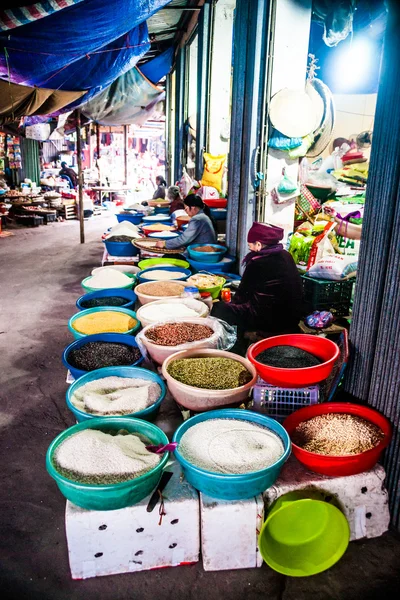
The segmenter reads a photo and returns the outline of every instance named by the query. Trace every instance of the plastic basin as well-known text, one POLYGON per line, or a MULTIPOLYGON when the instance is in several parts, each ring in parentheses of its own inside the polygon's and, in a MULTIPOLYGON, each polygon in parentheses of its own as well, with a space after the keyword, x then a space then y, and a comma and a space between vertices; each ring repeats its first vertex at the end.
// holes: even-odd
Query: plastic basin
POLYGON ((221 273, 228 272, 233 266, 236 262, 236 257, 228 255, 224 257, 217 263, 213 263, 202 261, 198 261, 188 257, 188 260, 193 271, 196 272, 205 271, 213 273, 221 273))
POLYGON ((272 337, 262 340, 250 346, 247 355, 249 360, 254 364, 260 377, 269 383, 278 387, 307 387, 318 383, 328 378, 339 355, 339 347, 329 339, 314 335, 302 334, 287 334, 272 337), (257 355, 270 347, 287 345, 296 347, 309 352, 324 361, 320 364, 312 367, 291 369, 273 367, 264 365, 257 360, 257 355))
POLYGON ((161 231, 159 232, 155 232, 148 234, 149 239, 150 238, 155 238, 158 240, 168 240, 173 239, 177 237, 181 234, 174 232, 165 231, 161 231))
POLYGON ((194 283, 191 277, 189 277, 187 281, 187 283, 191 286, 197 287, 200 293, 201 292, 207 292, 211 294, 212 299, 217 299, 220 293, 223 286, 224 286, 226 282, 225 278, 221 277, 220 280, 220 284, 210 287, 206 288, 200 287, 194 283))
POLYGON ((136 225, 142 222, 143 216, 143 214, 124 213, 120 213, 116 215, 118 222, 120 223, 124 221, 128 221, 136 225))
POLYGON ((161 223, 166 224, 172 224, 171 219, 169 215, 166 215, 160 214, 158 215, 151 215, 143 217, 143 227, 147 224, 161 223))
POLYGON ((227 218, 227 209, 221 208, 210 208, 211 216, 216 220, 226 220, 227 218))
POLYGON ((291 492, 280 497, 273 505, 260 532, 258 543, 261 555, 266 563, 276 571, 285 575, 297 577, 314 575, 323 572, 335 564, 342 557, 346 550, 350 539, 350 531, 348 523, 344 515, 337 507, 322 500, 314 499, 323 496, 317 493, 308 491, 291 492))
POLYGON ((169 205, 164 207, 162 206, 155 206, 155 214, 160 214, 169 215, 169 209, 170 211, 169 205))
MULTIPOLYGON (((71 351, 81 347, 90 342, 105 342, 122 343, 130 346, 139 347, 134 336, 126 336, 125 334, 115 333, 106 333, 100 334, 88 335, 76 340, 70 344, 63 350, 62 361, 65 367, 70 370, 71 374, 76 379, 85 375, 89 372, 74 367, 69 363, 68 356, 71 351)), ((143 355, 130 366, 136 366, 142 363, 144 359, 143 355)))
MULTIPOLYGON (((151 229, 144 224, 143 223, 142 230, 146 237, 150 237, 150 234, 163 232, 167 231, 171 231, 163 229, 163 227, 164 223, 155 223, 150 225, 152 225, 151 229)), ((173 224, 170 222, 165 224, 170 226, 173 224)), ((151 223, 146 224, 149 226, 150 224, 151 223)))
MULTIPOLYGON (((99 289, 111 289, 111 285, 110 288, 96 288, 90 287, 90 280, 91 280, 93 276, 92 275, 87 277, 81 282, 82 289, 86 292, 96 292, 101 290, 99 289)), ((135 275, 126 273, 126 274, 129 278, 130 276, 131 282, 125 285, 118 288, 113 288, 116 289, 132 289, 134 286, 136 282, 136 277, 135 275)))
POLYGON ((136 266, 122 265, 108 265, 106 266, 96 267, 91 271, 91 275, 94 275, 103 271, 112 269, 113 270, 117 270, 129 276, 132 275, 137 275, 135 274, 139 272, 140 268, 136 266))
POLYGON ((296 411, 286 418, 283 425, 291 438, 296 427, 302 422, 318 415, 333 413, 342 413, 356 415, 380 427, 384 434, 383 440, 374 448, 360 454, 348 456, 328 456, 306 451, 292 442, 294 455, 306 468, 317 473, 332 476, 343 476, 352 475, 372 469, 378 461, 383 451, 390 443, 392 431, 389 421, 377 411, 369 407, 350 403, 334 402, 329 402, 302 408, 296 411))
POLYGON ((111 288, 103 290, 98 290, 95 292, 90 292, 82 296, 76 301, 76 305, 79 310, 83 310, 87 309, 81 304, 85 301, 102 298, 115 297, 120 297, 126 299, 126 303, 121 306, 122 308, 133 309, 137 299, 137 295, 133 290, 117 288, 111 288))
POLYGON ((143 270, 153 267, 157 265, 162 266, 175 266, 187 269, 190 267, 190 263, 185 260, 173 258, 166 258, 161 257, 157 258, 151 258, 142 260, 138 263, 138 267, 143 270))
POLYGON ((136 504, 152 492, 157 485, 163 471, 169 459, 169 453, 163 454, 159 464, 153 469, 139 477, 122 483, 99 485, 77 483, 62 476, 56 469, 53 462, 54 451, 65 440, 72 435, 86 429, 93 429, 105 431, 125 429, 129 432, 143 434, 153 445, 168 444, 168 439, 162 430, 152 424, 140 419, 124 417, 116 418, 94 418, 73 426, 64 431, 55 438, 50 445, 46 455, 46 467, 49 474, 56 482, 62 494, 75 505, 90 510, 115 510, 136 504))
POLYGON ((199 491, 212 497, 225 500, 238 500, 251 498, 263 492, 273 485, 279 475, 280 471, 290 454, 291 444, 286 432, 278 422, 263 415, 240 409, 223 409, 197 415, 184 422, 175 432, 173 441, 179 443, 184 433, 192 426, 209 419, 236 419, 251 422, 265 427, 277 434, 283 442, 284 448, 284 454, 276 463, 264 469, 244 474, 233 475, 212 472, 195 466, 183 457, 179 451, 179 444, 174 453, 176 458, 181 465, 186 480, 199 491))
POLYGON ((107 252, 112 256, 128 257, 135 256, 139 253, 139 249, 134 246, 131 242, 111 242, 106 240, 102 240, 105 245, 107 252))
MULTIPOLYGON (((156 305, 165 304, 172 304, 176 303, 185 304, 190 308, 198 312, 198 316, 202 318, 208 317, 209 313, 209 309, 205 303, 199 300, 191 298, 176 298, 166 297, 160 300, 156 300, 150 304, 156 305)), ((138 309, 137 314, 137 318, 141 323, 142 327, 161 321, 165 320, 169 317, 163 317, 162 313, 157 320, 152 321, 145 317, 143 313, 145 306, 143 306, 138 309)), ((177 317, 176 320, 185 320, 189 317, 177 317)))
POLYGON ((162 369, 162 375, 166 379, 169 390, 178 404, 190 410, 197 412, 209 411, 222 406, 227 405, 238 404, 247 399, 252 388, 255 384, 257 380, 257 373, 253 365, 245 358, 241 356, 230 352, 214 349, 204 349, 200 350, 194 349, 174 353, 163 362, 162 369), (237 388, 220 390, 205 389, 196 387, 181 383, 172 377, 168 372, 168 366, 175 360, 187 358, 198 358, 203 358, 208 357, 221 358, 221 357, 234 359, 243 364, 252 375, 252 379, 246 384, 237 388))
MULTIPOLYGON (((148 380, 156 383, 160 386, 161 390, 160 396, 154 404, 143 410, 124 416, 138 418, 150 421, 154 420, 166 395, 166 386, 162 379, 157 374, 145 369, 136 366, 122 366, 118 367, 106 367, 85 374, 75 381, 69 388, 66 393, 66 402, 69 409, 74 415, 77 421, 80 422, 91 420, 98 417, 80 410, 73 405, 71 401, 73 395, 78 388, 92 381, 106 377, 115 376, 129 378, 138 378, 148 380)), ((105 416, 104 419, 111 420, 121 417, 109 416, 105 416)))
MULTIPOLYGON (((145 327, 140 334, 140 339, 152 359, 158 364, 162 365, 166 359, 177 352, 189 349, 217 348, 218 344, 223 332, 222 326, 218 320, 213 318, 186 318, 181 320, 185 323, 198 324, 208 326, 212 328, 215 332, 207 339, 187 343, 176 346, 165 346, 154 343, 146 337, 146 332, 156 325, 153 324, 145 327)), ((175 319, 168 321, 164 321, 163 324, 170 323, 176 323, 175 319)))
POLYGON ((211 264, 218 263, 227 252, 227 248, 223 246, 215 244, 195 244, 193 245, 189 245, 187 249, 189 257, 197 261, 211 264), (206 245, 215 248, 215 252, 200 252, 195 249, 206 245))
MULTIPOLYGON (((93 308, 80 311, 82 312, 77 313, 71 317, 68 323, 68 328, 73 335, 75 339, 79 340, 79 339, 88 337, 86 334, 82 334, 75 330, 72 325, 76 319, 81 317, 87 315, 98 312, 110 311, 115 312, 121 312, 128 315, 137 321, 136 325, 132 328, 125 332, 119 335, 131 335, 139 329, 140 323, 137 316, 135 312, 124 308, 116 307, 95 307, 93 308)), ((116 332, 106 332, 109 333, 118 333, 116 332)))
POLYGON ((139 272, 138 276, 139 282, 143 283, 151 281, 164 281, 166 280, 151 279, 151 273, 153 272, 162 270, 163 271, 176 273, 177 272, 181 273, 180 277, 172 279, 167 281, 184 281, 191 275, 191 271, 189 269, 185 269, 181 267, 167 267, 160 265, 158 266, 152 267, 139 272), (145 274, 148 277, 144 277, 145 274))
POLYGON ((204 204, 205 204, 211 208, 226 208, 227 206, 227 199, 225 198, 219 198, 217 199, 203 199, 204 204))
MULTIPOLYGON (((136 286, 135 291, 141 305, 147 304, 156 301, 166 299, 176 299, 181 298, 181 295, 171 296, 152 296, 147 294, 142 291, 144 289, 145 283, 136 286)), ((182 294, 184 290, 183 281, 182 284, 182 294)), ((152 283, 148 281, 147 283, 152 283)))

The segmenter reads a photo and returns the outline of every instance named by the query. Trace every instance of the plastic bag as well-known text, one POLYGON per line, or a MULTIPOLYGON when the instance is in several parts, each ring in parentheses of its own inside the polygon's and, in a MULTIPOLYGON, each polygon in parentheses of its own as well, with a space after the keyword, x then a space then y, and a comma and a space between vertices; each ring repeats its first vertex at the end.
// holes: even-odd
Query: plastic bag
MULTIPOLYGON (((149 353, 153 359, 157 354, 157 349, 162 350, 171 350, 169 354, 185 350, 208 348, 224 350, 230 350, 234 345, 237 339, 237 328, 222 320, 213 317, 199 318, 191 317, 183 319, 170 319, 162 320, 144 327, 136 336, 136 341, 143 356, 147 357, 149 353), (189 342, 174 346, 163 346, 156 344, 147 339, 145 334, 149 329, 162 324, 182 323, 185 322, 210 326, 216 332, 209 338, 193 342, 189 342)), ((156 362, 160 361, 155 358, 156 362)))
POLYGON ((330 256, 326 256, 316 261, 312 267, 308 270, 308 275, 316 279, 339 281, 353 277, 356 275, 357 267, 357 258, 350 256, 344 256, 336 254, 330 256))
POLYGON ((277 191, 281 194, 291 194, 296 191, 297 191, 297 182, 292 181, 287 175, 285 169, 283 169, 282 177, 277 187, 277 191))
POLYGON ((187 173, 184 167, 183 169, 183 173, 181 178, 177 184, 179 188, 182 197, 185 198, 189 193, 189 192, 193 185, 193 182, 191 178, 187 173))
POLYGON ((226 154, 223 154, 215 156, 208 153, 203 153, 204 161, 204 169, 203 174, 201 180, 201 185, 206 186, 214 187, 220 193, 222 189, 222 179, 224 172, 224 166, 226 158, 226 154))

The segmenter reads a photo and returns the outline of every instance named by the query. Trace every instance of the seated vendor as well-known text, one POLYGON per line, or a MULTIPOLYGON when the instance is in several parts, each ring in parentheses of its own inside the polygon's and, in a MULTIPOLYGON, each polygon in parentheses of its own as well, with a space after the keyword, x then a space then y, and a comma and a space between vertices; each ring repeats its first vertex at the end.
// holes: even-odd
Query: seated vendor
POLYGON ((78 183, 78 176, 74 170, 72 168, 68 167, 66 162, 62 162, 61 165, 61 169, 59 173, 60 176, 65 175, 69 177, 71 181, 74 188, 77 187, 78 183))
POLYGON ((196 195, 189 195, 184 201, 184 206, 187 215, 191 217, 186 231, 177 237, 166 241, 157 241, 156 246, 160 248, 174 249, 182 247, 186 247, 192 244, 209 244, 216 243, 216 235, 213 224, 209 215, 209 208, 205 205, 200 197, 196 195))
POLYGON ((165 199, 166 192, 166 188, 167 184, 165 180, 162 176, 161 177, 160 175, 156 177, 156 182, 157 188, 154 193, 153 195, 153 199, 165 199))
POLYGON ((298 332, 298 322, 302 316, 303 302, 303 290, 301 278, 291 255, 285 250, 280 242, 283 238, 284 232, 282 228, 255 222, 249 230, 247 239, 250 252, 245 257, 243 262, 245 269, 238 289, 231 303, 219 302, 214 305, 212 315, 238 327, 238 344, 234 350, 238 351, 243 350, 244 345, 243 336, 246 331, 260 331, 264 336, 298 332))

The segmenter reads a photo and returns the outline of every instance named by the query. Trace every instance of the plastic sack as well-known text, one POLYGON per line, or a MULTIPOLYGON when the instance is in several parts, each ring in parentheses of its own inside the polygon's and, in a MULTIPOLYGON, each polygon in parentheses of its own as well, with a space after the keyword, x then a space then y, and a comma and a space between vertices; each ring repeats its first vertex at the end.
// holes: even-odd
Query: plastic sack
POLYGON ((189 192, 193 185, 193 182, 191 178, 186 171, 184 167, 182 170, 183 171, 181 179, 178 181, 177 185, 180 191, 181 196, 184 198, 189 194, 189 192))
POLYGON ((226 154, 223 154, 215 156, 208 153, 203 153, 204 161, 204 169, 203 174, 201 180, 201 185, 206 186, 214 187, 220 193, 222 189, 222 180, 224 172, 224 166, 226 158, 226 154))
POLYGON ((272 134, 268 141, 268 147, 276 150, 287 151, 291 150, 298 147, 302 145, 303 140, 301 137, 293 138, 286 136, 274 128, 272 134))
POLYGON ((296 191, 297 191, 297 182, 292 181, 287 175, 285 169, 283 169, 283 174, 281 179, 277 187, 277 191, 281 194, 291 194, 296 191))
POLYGON ((136 341, 142 354, 146 357, 149 355, 156 362, 160 364, 172 354, 180 351, 205 348, 211 349, 230 350, 236 342, 237 336, 237 329, 226 322, 213 317, 199 318, 194 317, 185 319, 168 319, 151 324, 143 328, 136 336, 136 341), (214 331, 213 335, 206 339, 197 341, 184 343, 176 346, 164 346, 156 344, 146 337, 146 331, 159 325, 178 323, 182 324, 183 322, 194 323, 211 327, 214 331))
POLYGON ((326 256, 316 261, 312 267, 308 271, 308 275, 316 279, 339 281, 353 277, 356 275, 357 267, 357 261, 351 256, 344 256, 336 254, 330 256, 326 256))
POLYGON ((331 312, 327 311, 314 311, 313 313, 305 318, 305 322, 308 327, 316 329, 321 329, 329 327, 332 323, 334 318, 331 312))

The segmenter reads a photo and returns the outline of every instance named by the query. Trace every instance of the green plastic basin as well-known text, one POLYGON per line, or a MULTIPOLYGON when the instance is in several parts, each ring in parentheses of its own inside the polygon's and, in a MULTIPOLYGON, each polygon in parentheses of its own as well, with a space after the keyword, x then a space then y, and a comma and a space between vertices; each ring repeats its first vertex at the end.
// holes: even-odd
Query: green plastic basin
POLYGON ((159 266, 166 265, 170 265, 183 268, 189 269, 191 268, 189 262, 181 259, 167 258, 159 257, 161 258, 153 258, 141 260, 138 264, 138 267, 143 270, 159 265, 159 266))
POLYGON ((46 456, 46 467, 49 474, 56 482, 62 494, 75 505, 90 510, 115 510, 136 504, 152 492, 157 485, 169 457, 169 453, 165 453, 156 467, 139 477, 117 484, 98 485, 77 483, 62 476, 55 467, 53 460, 55 449, 70 436, 86 429, 94 429, 106 432, 113 430, 125 429, 133 433, 140 433, 150 440, 150 443, 155 445, 168 443, 168 439, 164 432, 154 425, 140 419, 123 417, 107 418, 100 417, 85 421, 69 428, 57 436, 49 446, 46 456))
POLYGON ((84 291, 87 292, 97 292, 102 289, 117 288, 115 289, 132 289, 136 283, 136 277, 134 274, 126 273, 124 274, 126 275, 132 279, 132 282, 124 286, 121 286, 118 288, 114 285, 110 285, 109 288, 94 288, 90 287, 90 281, 93 277, 93 275, 91 275, 82 280, 81 285, 84 291))

